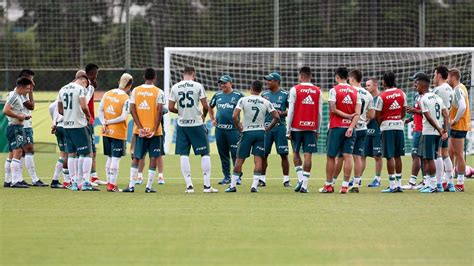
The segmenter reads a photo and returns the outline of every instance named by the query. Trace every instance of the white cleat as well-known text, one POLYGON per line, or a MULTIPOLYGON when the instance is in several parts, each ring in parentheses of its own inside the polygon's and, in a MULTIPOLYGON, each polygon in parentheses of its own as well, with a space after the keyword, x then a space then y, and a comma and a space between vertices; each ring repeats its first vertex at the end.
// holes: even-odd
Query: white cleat
POLYGON ((407 184, 402 186, 402 189, 405 190, 416 190, 417 188, 417 186, 413 184, 409 183, 407 184))
POLYGON ((193 186, 189 186, 189 188, 188 186, 185 192, 186 193, 190 194, 194 193, 194 189, 193 186))
POLYGON ((165 184, 165 182, 164 178, 159 178, 157 182, 158 182, 159 185, 161 185, 165 184))
POLYGON ((203 190, 204 193, 218 193, 218 190, 212 187, 207 187, 206 189, 206 186, 203 190))

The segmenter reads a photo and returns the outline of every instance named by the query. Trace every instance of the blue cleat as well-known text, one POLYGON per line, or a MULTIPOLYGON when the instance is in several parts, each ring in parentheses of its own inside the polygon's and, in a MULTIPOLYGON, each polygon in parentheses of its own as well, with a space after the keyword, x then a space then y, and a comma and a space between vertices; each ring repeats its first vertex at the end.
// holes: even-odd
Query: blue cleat
POLYGON ((301 188, 299 192, 302 193, 307 193, 310 191, 308 190, 309 189, 301 188))
POLYGON ((137 178, 135 181, 135 185, 142 185, 144 181, 143 182, 143 178, 137 178))
POLYGON ((394 189, 392 189, 389 187, 381 191, 383 193, 394 193, 398 192, 396 188, 394 189))
POLYGON ((70 188, 71 191, 78 191, 79 190, 78 185, 76 182, 73 182, 70 188))
POLYGON ((381 184, 379 183, 381 182, 376 179, 374 179, 369 185, 368 183, 368 187, 380 187, 381 184))
POLYGON ((354 183, 354 181, 355 180, 351 179, 348 185, 348 187, 352 187, 354 183))
POLYGON ((237 192, 236 188, 234 187, 229 187, 223 192, 228 192, 229 193, 233 192, 237 192))
POLYGON ((423 188, 418 192, 423 193, 434 193, 438 191, 436 190, 438 189, 429 187, 425 187, 423 188))
POLYGON ((242 183, 241 177, 239 177, 236 182, 237 185, 241 185, 241 181, 242 183))
POLYGON ((230 177, 225 177, 219 181, 218 184, 221 185, 230 184, 231 182, 231 181, 230 177))
POLYGON ((437 192, 444 192, 444 189, 441 183, 438 183, 437 186, 437 192))
POLYGON ((300 191, 302 187, 303 182, 297 182, 297 186, 296 184, 294 191, 296 192, 300 192, 300 191))
POLYGON ((448 192, 456 192, 455 188, 453 183, 448 183, 447 186, 447 188, 443 191, 448 192))

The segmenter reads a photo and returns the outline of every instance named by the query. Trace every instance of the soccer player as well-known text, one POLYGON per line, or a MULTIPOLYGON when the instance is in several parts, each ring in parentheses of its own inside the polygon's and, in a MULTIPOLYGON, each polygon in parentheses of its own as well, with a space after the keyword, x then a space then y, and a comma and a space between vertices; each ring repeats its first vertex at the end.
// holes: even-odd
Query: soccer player
MULTIPOLYGON (((450 127, 449 152, 452 162, 454 159, 457 171, 457 183, 454 187, 457 192, 464 192, 464 183, 466 163, 463 156, 464 144, 467 133, 471 130, 470 104, 467 89, 461 82, 460 84, 461 73, 458 69, 454 68, 449 70, 448 77, 448 84, 454 88, 453 101, 449 112, 451 123, 450 127)), ((445 191, 452 191, 453 184, 452 178, 446 181, 448 182, 445 191)))
POLYGON ((81 70, 76 73, 74 81, 61 88, 58 97, 58 110, 59 114, 63 115, 63 127, 65 131, 67 151, 68 153, 68 167, 72 181, 71 190, 76 191, 80 189, 83 191, 96 191, 97 189, 92 187, 90 178, 92 162, 92 149, 90 135, 87 128, 90 115, 86 99, 86 89, 89 85, 89 80, 85 72, 81 70), (78 186, 80 182, 82 178, 82 186, 78 186))
MULTIPOLYGON (((230 165, 230 159, 232 159, 232 165, 235 166, 237 146, 240 137, 240 133, 233 123, 232 115, 239 99, 245 96, 242 93, 233 89, 232 84, 233 80, 231 76, 227 75, 224 75, 219 78, 218 83, 221 90, 214 94, 209 104, 210 108, 217 108, 215 118, 212 122, 213 126, 215 126, 215 132, 216 142, 221 163, 223 178, 218 184, 229 184, 231 180, 230 165)), ((205 109, 203 113, 207 113, 205 109)))
POLYGON ((205 125, 203 124, 204 116, 199 106, 199 101, 203 108, 208 110, 211 120, 215 120, 213 110, 209 108, 205 92, 203 85, 195 81, 196 75, 194 67, 185 67, 183 75, 183 80, 174 85, 171 89, 169 104, 169 111, 178 114, 177 129, 177 135, 175 153, 180 155, 181 169, 186 185, 186 193, 194 193, 194 188, 191 176, 191 168, 189 158, 190 148, 193 147, 194 155, 201 155, 201 167, 203 174, 204 184, 203 193, 215 193, 219 190, 212 188, 210 179, 211 171, 211 159, 209 155, 209 142, 205 125))
POLYGON ((423 115, 423 124, 421 144, 421 153, 424 161, 425 173, 429 176, 426 180, 425 187, 420 190, 421 193, 443 192, 442 184, 438 181, 438 183, 435 176, 436 172, 436 169, 434 161, 436 158, 436 152, 440 142, 440 137, 443 141, 448 137, 447 132, 449 120, 447 108, 445 107, 442 99, 434 93, 429 92, 429 86, 430 82, 429 77, 425 74, 419 74, 416 80, 416 85, 418 93, 422 95, 420 101, 420 105, 423 115))
POLYGON ((161 156, 163 130, 161 126, 163 105, 166 103, 163 91, 154 85, 156 78, 156 71, 152 68, 146 68, 144 75, 145 83, 133 89, 130 99, 130 112, 133 118, 135 126, 133 131, 135 140, 133 158, 130 173, 130 181, 128 187, 122 191, 133 193, 135 190, 135 177, 137 173, 139 160, 143 159, 147 152, 150 158, 147 185, 146 183, 145 193, 156 193, 157 191, 152 188, 154 178, 156 171, 157 158, 161 156))
MULTIPOLYGON (((266 172, 268 164, 268 156, 271 152, 273 143, 275 143, 276 151, 281 157, 281 164, 283 175, 283 187, 291 187, 289 176, 288 145, 288 140, 286 136, 286 123, 285 118, 287 115, 288 101, 289 93, 286 91, 280 88, 281 78, 280 74, 276 72, 273 72, 264 77, 268 88, 260 95, 264 98, 270 101, 275 109, 278 113, 281 121, 277 123, 273 129, 266 133, 265 138, 265 155, 263 159, 263 164, 262 168, 261 179, 259 182, 259 186, 266 186, 266 172)), ((267 113, 265 123, 267 127, 272 122, 272 116, 267 113)))
POLYGON ((300 83, 290 89, 289 98, 289 104, 287 130, 286 134, 289 139, 291 139, 293 152, 293 160, 298 179, 294 192, 308 193, 308 185, 312 164, 312 154, 317 152, 317 141, 320 130, 322 119, 322 98, 320 88, 311 83, 312 74, 310 67, 305 66, 300 69, 298 78, 300 83), (303 152, 304 161, 301 160, 300 153, 301 149, 303 152))
POLYGON ((27 100, 27 95, 33 86, 32 80, 21 76, 16 83, 16 87, 12 92, 8 94, 5 105, 3 109, 3 114, 8 118, 8 124, 6 132, 6 136, 9 143, 9 149, 11 153, 10 171, 10 175, 5 175, 4 187, 21 188, 28 188, 28 185, 22 183, 21 170, 21 160, 24 144, 25 146, 25 136, 23 124, 25 120, 29 120, 31 116, 24 113, 24 104, 27 100))
POLYGON ((99 106, 99 118, 102 125, 102 129, 104 153, 107 157, 106 168, 106 172, 108 179, 107 191, 112 192, 119 192, 116 182, 119 171, 120 161, 121 157, 125 155, 126 149, 127 127, 127 120, 129 112, 129 98, 128 93, 133 83, 133 79, 131 75, 125 72, 120 79, 118 88, 110 90, 104 94, 99 106))
MULTIPOLYGON (((414 106, 407 106, 407 113, 411 114, 411 118, 405 120, 405 125, 412 121, 414 125, 413 130, 412 149, 411 153, 412 161, 411 176, 407 185, 402 186, 402 189, 407 190, 411 190, 420 188, 424 186, 424 179, 418 186, 416 183, 417 177, 421 168, 423 178, 425 177, 424 173, 424 169, 422 169, 422 164, 421 151, 419 147, 422 134, 422 125, 423 115, 419 103, 421 96, 418 91, 414 96, 413 103, 414 101, 414 106)), ((416 80, 419 75, 426 75, 421 72, 417 72, 411 77, 409 77, 409 80, 414 82, 413 85, 417 88, 416 80)))
POLYGON ((358 90, 358 98, 360 98, 361 104, 360 114, 359 119, 356 125, 355 132, 356 138, 354 144, 353 158, 354 160, 354 174, 353 185, 349 191, 355 193, 359 193, 359 187, 361 183, 361 179, 363 174, 364 168, 363 160, 365 148, 365 144, 367 137, 367 121, 374 117, 374 110, 369 107, 373 105, 373 98, 371 94, 365 89, 361 85, 362 77, 362 73, 359 69, 355 69, 349 72, 349 84, 353 87, 358 90))
POLYGON ((383 74, 383 82, 384 90, 380 95, 376 104, 376 118, 381 130, 382 144, 382 152, 387 161, 387 168, 390 186, 382 191, 384 193, 403 192, 401 187, 402 171, 402 162, 401 158, 405 153, 404 149, 405 145, 404 136, 404 122, 403 120, 406 114, 407 99, 405 93, 400 89, 396 87, 396 81, 395 74, 390 71, 383 74))
POLYGON ((242 174, 242 167, 245 159, 249 157, 251 152, 254 156, 254 169, 253 180, 251 188, 252 193, 258 192, 257 186, 259 182, 262 169, 262 162, 265 155, 265 150, 264 143, 265 133, 272 129, 279 120, 278 113, 269 101, 260 96, 263 86, 262 82, 258 81, 252 82, 250 89, 251 95, 241 98, 238 102, 233 114, 233 120, 235 125, 242 134, 238 146, 236 163, 234 167, 230 185, 224 192, 237 192, 236 186, 237 180, 242 174), (271 113, 273 118, 272 122, 265 128, 265 118, 267 112, 271 113), (240 123, 240 112, 243 111, 243 121, 240 123))
MULTIPOLYGON (((448 112, 450 112, 451 104, 453 97, 453 89, 447 82, 449 72, 446 66, 441 65, 434 69, 434 75, 433 82, 436 87, 433 89, 433 93, 439 96, 443 101, 444 106, 448 109, 448 112)), ((437 171, 436 174, 437 182, 442 185, 442 180, 452 180, 453 165, 451 160, 449 156, 448 147, 448 138, 441 141, 440 146, 438 150, 438 155, 435 162, 437 171)), ((440 186, 438 190, 443 190, 440 186)))
POLYGON ((67 164, 67 160, 66 143, 65 132, 63 126, 63 117, 58 111, 58 101, 56 100, 49 105, 49 110, 52 120, 51 134, 54 134, 56 137, 58 147, 60 151, 60 155, 56 163, 55 168, 53 175, 51 185, 50 183, 51 188, 69 188, 71 184, 71 181, 69 177, 69 172, 67 164), (59 181, 59 176, 62 171, 63 175, 64 181, 62 185, 59 181))
POLYGON ((97 175, 96 168, 96 149, 95 142, 94 123, 95 119, 94 104, 94 94, 98 86, 97 82, 97 78, 99 67, 95 64, 91 63, 86 65, 85 70, 86 74, 89 79, 90 84, 86 89, 86 93, 87 97, 86 99, 88 108, 91 115, 88 122, 88 128, 91 140, 93 154, 92 159, 91 180, 93 184, 98 185, 103 185, 107 183, 99 179, 97 175))
POLYGON ((352 170, 353 153, 355 140, 356 136, 354 130, 359 119, 361 107, 361 100, 356 89, 347 83, 348 75, 348 71, 346 67, 338 67, 335 72, 335 80, 337 84, 329 92, 329 105, 330 117, 329 128, 327 138, 327 151, 326 174, 326 181, 324 187, 319 189, 320 193, 334 193, 333 182, 333 178, 335 175, 335 160, 338 155, 342 153, 344 164, 343 170, 344 178, 340 192, 344 194, 348 192, 349 181, 352 170))
MULTIPOLYGON (((367 121, 367 139, 366 139, 364 155, 362 158, 364 171, 366 167, 366 157, 373 157, 375 161, 375 175, 372 181, 367 187, 378 187, 380 186, 382 166, 381 147, 381 135, 380 128, 375 118, 375 112, 373 117, 367 121)), ((369 107, 369 110, 375 110, 375 104, 380 94, 378 87, 378 80, 375 78, 369 78, 366 82, 366 87, 367 91, 371 94, 373 98, 372 103, 369 107)))

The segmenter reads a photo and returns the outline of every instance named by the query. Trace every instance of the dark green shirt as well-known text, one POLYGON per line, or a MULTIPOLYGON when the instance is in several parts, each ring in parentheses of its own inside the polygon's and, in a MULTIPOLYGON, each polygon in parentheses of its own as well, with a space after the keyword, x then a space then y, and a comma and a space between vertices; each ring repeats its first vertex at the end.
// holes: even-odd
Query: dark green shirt
POLYGON ((210 102, 210 107, 212 108, 217 107, 216 118, 217 123, 216 128, 223 129, 235 129, 235 126, 233 122, 232 115, 237 103, 240 98, 245 97, 240 91, 233 90, 232 92, 227 94, 221 91, 217 92, 212 98, 210 102))

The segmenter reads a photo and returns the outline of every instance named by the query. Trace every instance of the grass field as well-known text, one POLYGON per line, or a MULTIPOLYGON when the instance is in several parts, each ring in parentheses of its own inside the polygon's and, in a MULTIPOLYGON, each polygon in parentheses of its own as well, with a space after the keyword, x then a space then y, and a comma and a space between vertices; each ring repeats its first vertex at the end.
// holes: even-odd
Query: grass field
MULTIPOLYGON (((0 265, 95 265, 222 264, 274 265, 283 264, 312 265, 317 264, 392 265, 396 264, 473 265, 473 201, 474 181, 466 180, 466 192, 423 195, 415 191, 393 194, 381 194, 379 189, 363 188, 360 194, 339 194, 323 195, 316 192, 322 184, 325 160, 323 156, 315 157, 309 194, 294 193, 291 188, 281 187, 279 157, 271 156, 268 185, 257 194, 250 194, 251 160, 246 164, 243 184, 236 194, 223 194, 224 187, 216 184, 221 175, 218 157, 213 155, 213 185, 221 190, 218 194, 204 195, 200 189, 193 195, 185 194, 177 156, 166 156, 165 186, 154 185, 158 190, 158 194, 145 194, 143 185, 133 194, 98 192, 75 192, 45 188, 33 188, 22 190, 0 188, 1 218, 0 265)), ((50 181, 56 155, 39 152, 35 157, 39 175, 46 181, 50 181)), ((191 162, 195 187, 199 189, 202 185, 198 158, 193 157, 191 162)), ((129 160, 127 156, 121 163, 120 188, 128 181, 129 160)), ((365 176, 364 186, 373 174, 373 165, 371 161, 365 176)), ((405 157, 404 184, 409 173, 409 158, 405 157)), ((99 173, 103 172, 104 156, 98 156, 99 173)), ((2 163, 6 155, 0 154, 2 163)), ((291 171, 292 182, 296 175, 291 171)), ((24 173, 26 181, 32 180, 24 173)), ((474 162, 472 155, 468 160, 474 162)))

